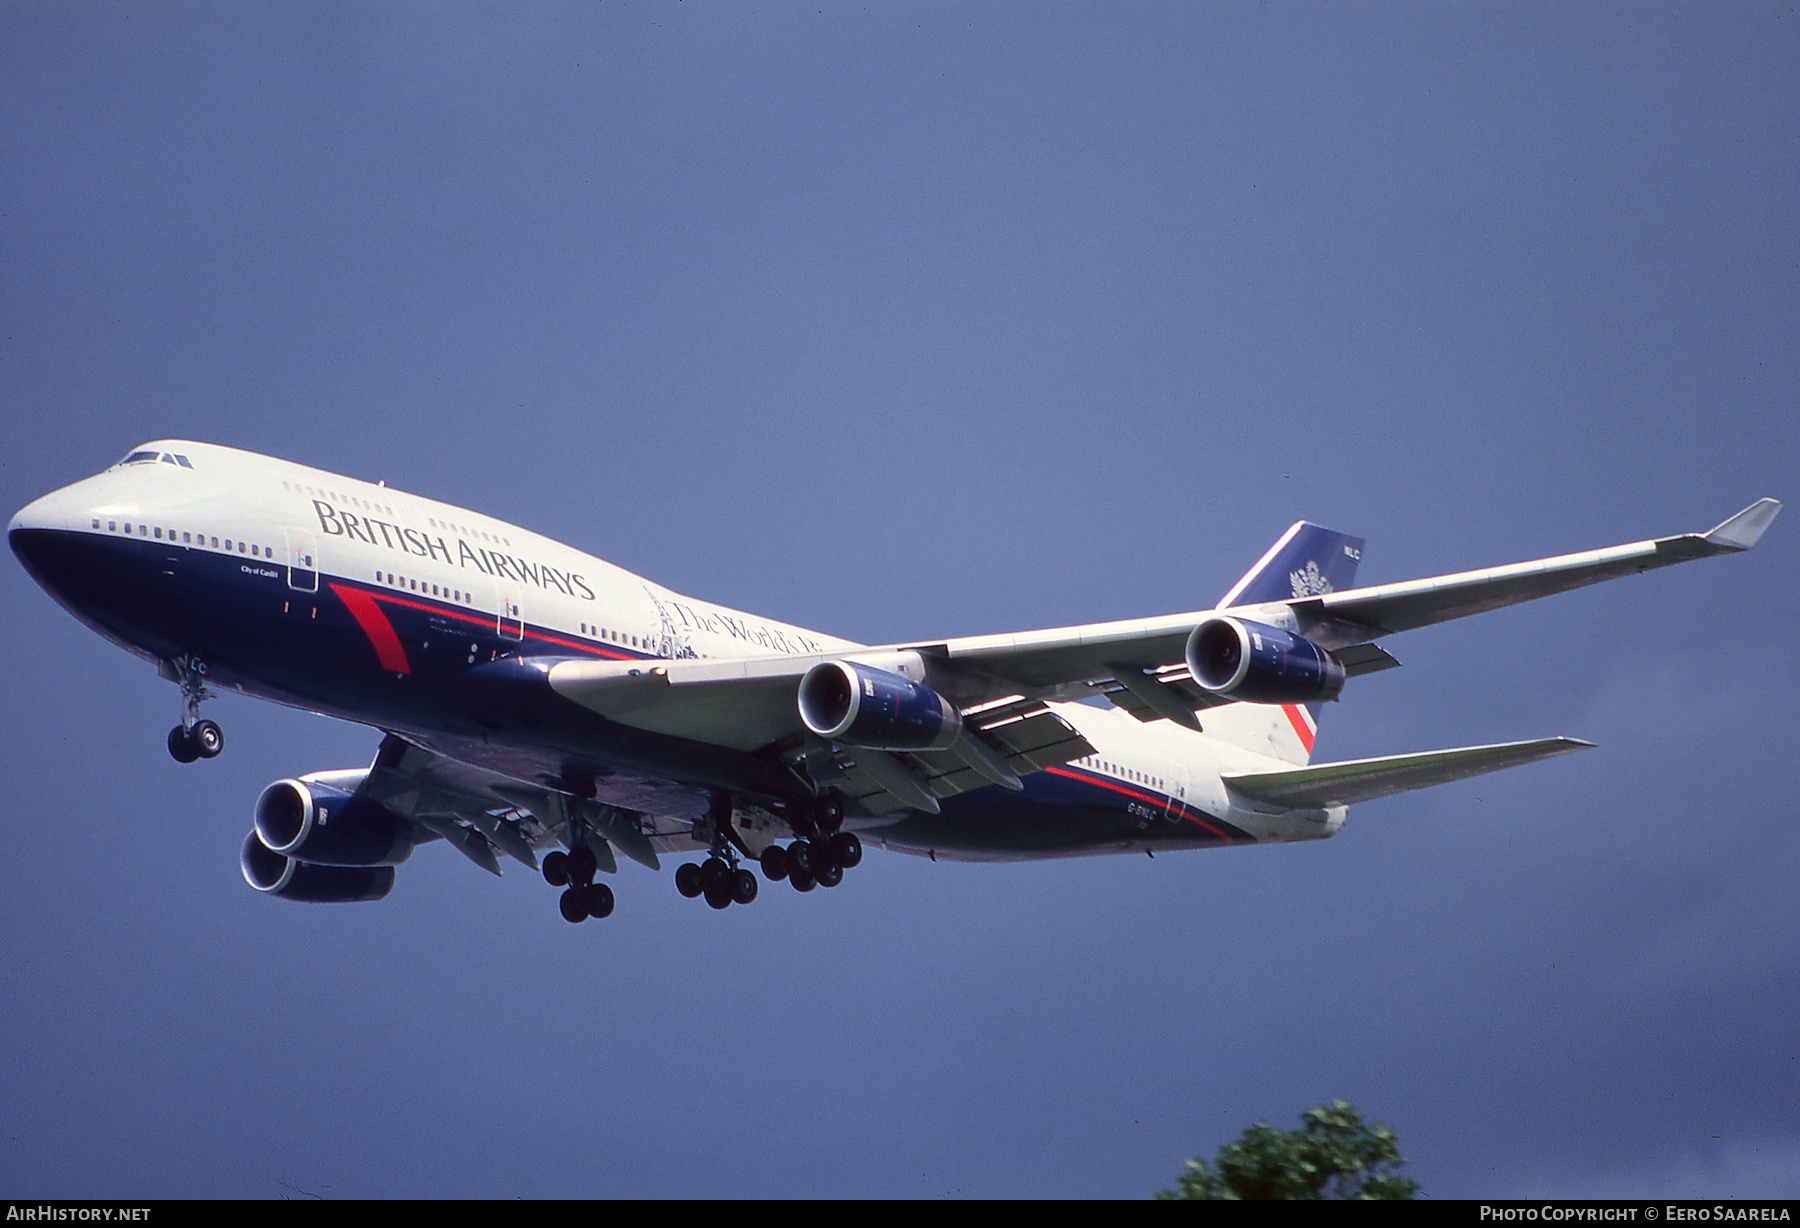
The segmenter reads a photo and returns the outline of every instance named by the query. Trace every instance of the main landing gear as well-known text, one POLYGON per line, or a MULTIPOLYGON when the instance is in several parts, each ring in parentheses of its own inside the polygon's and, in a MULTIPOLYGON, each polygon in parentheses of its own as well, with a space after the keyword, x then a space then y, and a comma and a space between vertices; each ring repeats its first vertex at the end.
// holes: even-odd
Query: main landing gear
POLYGON ((715 850, 702 864, 685 863, 677 868, 675 880, 678 891, 686 898, 704 897, 711 907, 722 910, 734 903, 749 905, 758 895, 758 884, 754 874, 739 865, 734 851, 727 845, 715 850))
POLYGON ((205 664, 193 658, 182 658, 165 675, 172 671, 182 688, 184 701, 182 722, 170 730, 167 741, 170 754, 180 763, 190 763, 202 758, 209 759, 218 756, 224 748, 224 734, 217 723, 199 718, 200 702, 215 696, 204 684, 205 664))
MULTIPOLYGON (((785 846, 772 845, 762 853, 759 863, 765 877, 773 883, 786 879, 799 892, 810 892, 815 885, 834 887, 842 881, 845 870, 858 865, 862 856, 861 842, 854 834, 840 831, 828 837, 821 834, 785 846)), ((711 907, 722 910, 733 903, 746 904, 757 898, 757 881, 753 873, 737 864, 737 858, 729 845, 721 845, 702 863, 683 863, 675 873, 676 889, 687 898, 705 897, 711 907)))
POLYGON ((859 865, 862 855, 861 841, 852 833, 840 831, 828 836, 822 834, 796 841, 784 848, 774 845, 765 850, 761 858, 763 873, 772 881, 787 879, 797 891, 808 892, 815 886, 834 887, 842 881, 845 870, 859 865))
POLYGON ((578 923, 588 918, 603 919, 611 914, 615 905, 614 893, 606 884, 593 882, 598 869, 598 861, 592 849, 583 843, 567 854, 559 850, 547 854, 542 863, 542 873, 549 885, 566 887, 559 900, 559 908, 564 919, 572 923, 578 923))

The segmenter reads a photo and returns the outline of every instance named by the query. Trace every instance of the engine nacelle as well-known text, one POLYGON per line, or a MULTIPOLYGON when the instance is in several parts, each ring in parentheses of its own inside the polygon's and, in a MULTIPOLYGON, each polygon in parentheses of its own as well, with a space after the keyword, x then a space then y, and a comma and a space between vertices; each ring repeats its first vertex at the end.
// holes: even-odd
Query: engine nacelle
POLYGON ((1214 617, 1197 626, 1186 643, 1186 661, 1196 685, 1211 693, 1253 703, 1283 704, 1330 700, 1340 693, 1345 677, 1344 668, 1330 652, 1304 638, 1270 626, 1233 617, 1214 617))
POLYGON ((956 742, 961 732, 961 717, 955 706, 931 688, 890 672, 852 661, 824 661, 808 670, 799 687, 798 704, 803 723, 816 735, 849 745, 875 749, 908 751, 944 749, 956 742))
POLYGON ((255 829, 263 844, 273 853, 307 864, 347 867, 393 866, 407 859, 414 847, 411 824, 373 800, 314 781, 287 779, 270 784, 259 797, 255 810, 255 829))
POLYGON ((239 858, 245 881, 257 891, 290 900, 325 903, 377 901, 391 892, 396 872, 391 866, 365 867, 345 867, 302 863, 269 849, 254 829, 246 838, 239 858))

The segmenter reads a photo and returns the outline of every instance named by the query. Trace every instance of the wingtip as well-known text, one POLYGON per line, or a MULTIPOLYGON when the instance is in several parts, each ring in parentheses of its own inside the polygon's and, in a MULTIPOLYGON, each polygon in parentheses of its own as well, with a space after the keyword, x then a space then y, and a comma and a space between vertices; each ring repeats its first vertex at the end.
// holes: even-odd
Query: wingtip
POLYGON ((1766 497, 1756 501, 1701 536, 1710 544, 1731 550, 1748 550, 1754 546, 1782 508, 1781 501, 1766 497))

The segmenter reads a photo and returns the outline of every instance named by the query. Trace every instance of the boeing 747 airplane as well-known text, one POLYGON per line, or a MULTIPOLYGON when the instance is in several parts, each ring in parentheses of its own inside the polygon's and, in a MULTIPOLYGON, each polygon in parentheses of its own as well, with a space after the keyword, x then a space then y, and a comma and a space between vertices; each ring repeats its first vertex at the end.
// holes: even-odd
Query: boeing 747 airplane
POLYGON ((1752 548, 1781 507, 1765 497, 1708 531, 1404 583, 1354 588, 1362 540, 1301 521, 1290 528, 1211 610, 1048 630, 866 646, 682 596, 585 553, 475 512, 296 464, 204 443, 164 440, 141 445, 108 470, 30 503, 9 524, 10 546, 36 581, 83 624, 154 665, 184 698, 168 749, 182 763, 219 755, 225 736, 200 705, 221 688, 376 727, 385 734, 369 768, 315 772, 271 783, 258 798, 240 862, 252 888, 311 903, 380 900, 416 846, 441 839, 496 875, 503 855, 544 874, 570 922, 611 913, 617 853, 657 871, 664 856, 691 854, 674 872, 679 892, 721 909, 754 900, 762 874, 802 891, 838 885, 867 842, 936 858, 1003 860, 1308 840, 1336 834, 1349 804, 1527 763, 1590 745, 1561 737, 1311 765, 1318 713, 1352 678, 1399 664, 1374 641, 1391 634, 1663 566, 1752 548))

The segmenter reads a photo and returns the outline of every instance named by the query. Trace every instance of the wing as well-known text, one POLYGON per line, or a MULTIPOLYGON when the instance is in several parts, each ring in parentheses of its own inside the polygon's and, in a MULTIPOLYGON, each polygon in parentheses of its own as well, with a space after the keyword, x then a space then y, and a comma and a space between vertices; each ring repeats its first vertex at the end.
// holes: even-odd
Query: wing
MULTIPOLYGON (((534 849, 567 844, 570 800, 564 794, 428 751, 390 733, 383 741, 369 770, 311 773, 302 780, 317 781, 365 796, 415 824, 424 838, 440 837, 489 872, 499 875, 498 851, 533 869, 539 868, 534 849)), ((610 872, 616 869, 613 847, 654 870, 660 865, 650 837, 636 814, 588 802, 583 804, 589 843, 601 868, 610 872)))
MULTIPOLYGON (((771 751, 830 774, 799 720, 795 690, 807 670, 823 660, 850 659, 926 680, 960 708, 966 720, 998 705, 1013 722, 1037 721, 1013 741, 976 721, 982 744, 1016 774, 1092 753, 1080 736, 1042 705, 1102 695, 1140 719, 1171 719, 1198 729, 1195 711, 1227 701, 1197 688, 1183 663, 1187 638, 1197 625, 1221 609, 1293 629, 1334 651, 1350 676, 1391 668, 1399 663, 1371 642, 1379 637, 1689 560, 1751 549, 1781 508, 1765 497, 1705 533, 1691 533, 1478 571, 1157 617, 925 643, 888 645, 821 655, 633 662, 561 661, 547 669, 551 687, 566 698, 626 725, 745 751, 771 751)), ((904 757, 834 749, 833 762, 852 782, 845 791, 930 810, 920 790, 934 799, 993 781, 997 776, 949 752, 904 757), (895 763, 912 779, 895 776, 895 763)), ((1273 557, 1274 549, 1226 598, 1267 592, 1266 586, 1244 587, 1273 557)))
MULTIPOLYGON (((1764 497, 1707 532, 1685 534, 1489 569, 1229 608, 1248 617, 1283 623, 1289 611, 1302 633, 1328 649, 1365 644, 1384 635, 1462 617, 1681 562, 1749 550, 1782 508, 1777 500, 1764 497)), ((1117 677, 1126 670, 1155 671, 1183 660, 1187 633, 1217 609, 1149 619, 1056 629, 1013 636, 978 637, 949 641, 944 647, 949 658, 1003 676, 1023 685, 1045 688, 1117 677)), ((1389 668, 1394 662, 1389 658, 1372 668, 1389 668)), ((1347 672, 1372 672, 1367 665, 1347 672)))

